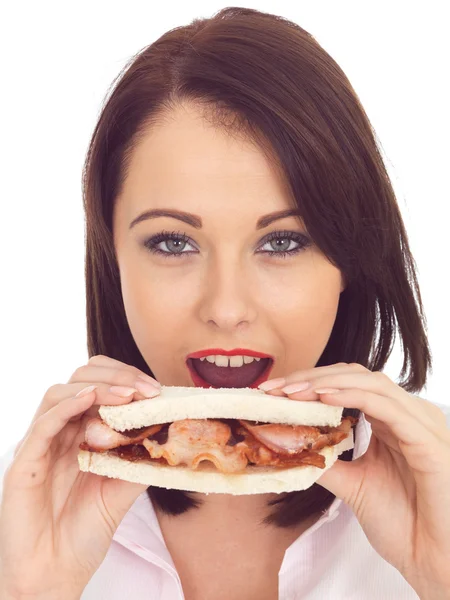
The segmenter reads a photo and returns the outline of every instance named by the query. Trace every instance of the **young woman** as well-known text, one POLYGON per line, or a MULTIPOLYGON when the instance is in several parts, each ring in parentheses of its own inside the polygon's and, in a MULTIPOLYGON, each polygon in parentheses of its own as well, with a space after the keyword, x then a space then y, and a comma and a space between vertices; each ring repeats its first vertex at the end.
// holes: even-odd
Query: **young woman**
POLYGON ((68 383, 49 387, 24 438, 4 462, 3 493, 0 515, 0 594, 2 599, 94 600, 131 598, 205 600, 240 598, 247 600, 422 598, 436 600, 450 598, 450 446, 450 410, 412 394, 423 389, 431 361, 418 282, 404 224, 368 118, 343 71, 305 30, 284 19, 249 9, 230 8, 171 31, 134 57, 109 95, 94 132, 84 170, 88 347, 89 362, 75 370, 68 383), (275 361, 266 392, 299 401, 317 400, 346 407, 343 415, 360 416, 353 451, 349 451, 309 489, 297 493, 238 496, 190 493, 129 483, 80 472, 76 458, 87 419, 96 414, 100 404, 116 404, 157 395, 160 385, 194 386, 185 358, 194 351, 216 349, 267 353, 275 361), (397 330, 405 353, 400 385, 382 373, 397 330))

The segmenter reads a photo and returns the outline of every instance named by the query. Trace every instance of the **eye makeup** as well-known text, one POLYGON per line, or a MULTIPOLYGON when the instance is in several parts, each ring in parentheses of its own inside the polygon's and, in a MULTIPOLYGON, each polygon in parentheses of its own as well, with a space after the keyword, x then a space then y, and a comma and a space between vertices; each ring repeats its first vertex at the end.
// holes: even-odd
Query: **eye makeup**
MULTIPOLYGON (((186 245, 190 245, 194 247, 190 238, 182 232, 176 231, 171 232, 164 230, 146 239, 143 244, 151 253, 164 256, 166 258, 179 258, 186 255, 195 254, 195 251, 183 252, 186 245), (162 249, 160 245, 166 245, 166 249, 162 249)), ((275 231, 270 233, 264 237, 261 244, 264 246, 273 242, 289 242, 286 250, 281 243, 279 250, 263 250, 257 253, 284 258, 295 255, 312 245, 311 239, 303 233, 292 231, 282 230, 284 231, 275 231), (288 248, 293 241, 297 245, 293 248, 288 248)))

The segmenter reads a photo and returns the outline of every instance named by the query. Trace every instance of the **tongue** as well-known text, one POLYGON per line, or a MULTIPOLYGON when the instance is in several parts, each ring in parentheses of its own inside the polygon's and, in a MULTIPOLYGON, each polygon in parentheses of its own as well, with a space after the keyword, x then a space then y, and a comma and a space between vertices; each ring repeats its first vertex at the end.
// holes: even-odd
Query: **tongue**
POLYGON ((247 387, 253 383, 263 372, 267 367, 269 358, 265 358, 258 361, 253 361, 252 363, 246 364, 240 367, 217 367, 214 363, 210 363, 206 360, 202 361, 199 359, 192 359, 193 366, 202 379, 211 385, 217 387, 230 388, 234 387, 238 388, 247 387))

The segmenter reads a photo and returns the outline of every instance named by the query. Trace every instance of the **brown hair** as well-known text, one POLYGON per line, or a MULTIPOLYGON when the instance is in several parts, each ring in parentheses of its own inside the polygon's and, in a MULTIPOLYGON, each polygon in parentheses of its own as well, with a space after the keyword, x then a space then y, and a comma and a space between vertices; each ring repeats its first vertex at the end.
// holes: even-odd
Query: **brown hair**
MULTIPOLYGON (((431 357, 415 264, 395 196, 368 117, 344 72, 308 32, 284 18, 251 9, 233 7, 222 9, 211 18, 194 19, 191 24, 170 30, 131 59, 111 87, 92 136, 83 172, 83 197, 86 216, 86 274, 88 355, 107 355, 153 375, 134 342, 125 314, 112 235, 112 209, 126 179, 132 151, 153 125, 170 116, 171 109, 186 101, 203 108, 205 117, 231 134, 237 133, 258 144, 281 171, 312 240, 345 277, 346 288, 341 294, 337 315, 329 341, 316 367, 343 362, 360 364, 375 372, 383 369, 390 355, 398 326, 404 354, 400 385, 408 392, 418 392, 425 384, 431 357)), ((307 490, 279 495, 276 510, 263 521, 282 527, 293 525, 312 515, 327 510, 335 496, 316 483, 307 490)), ((189 493, 150 486, 147 492, 163 511, 176 515, 198 506, 189 493)), ((353 451, 347 451, 339 458, 351 461, 353 451)), ((357 416, 360 411, 345 409, 343 414, 357 416)))

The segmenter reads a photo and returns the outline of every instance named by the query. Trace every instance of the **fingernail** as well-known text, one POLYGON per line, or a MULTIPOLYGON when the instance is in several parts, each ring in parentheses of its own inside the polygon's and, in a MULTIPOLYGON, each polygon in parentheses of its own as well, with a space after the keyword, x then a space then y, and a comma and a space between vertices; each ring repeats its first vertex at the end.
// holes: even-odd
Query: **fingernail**
POLYGON ((92 386, 86 387, 76 394, 75 398, 81 397, 88 394, 92 391, 98 387, 99 386, 93 385, 92 386))
POLYGON ((113 394, 120 397, 126 397, 130 395, 131 395, 137 391, 136 389, 131 387, 117 386, 113 386, 109 388, 109 391, 113 394))
POLYGON ((277 378, 272 380, 268 380, 260 384, 260 385, 257 387, 263 391, 269 391, 276 388, 280 387, 286 383, 286 382, 285 378, 277 378))
POLYGON ((303 391, 311 387, 311 383, 307 382, 297 382, 299 383, 294 383, 286 386, 282 388, 282 391, 287 394, 290 394, 303 391))
POLYGON ((139 378, 146 382, 147 382, 159 388, 161 388, 161 384, 157 381, 151 377, 146 374, 139 374, 138 377, 139 378))
POLYGON ((333 388, 322 388, 318 389, 315 389, 314 392, 318 394, 336 394, 340 392, 340 390, 333 388))
POLYGON ((139 392, 141 392, 144 396, 149 397, 153 397, 159 394, 161 390, 154 385, 138 378, 137 382, 136 380, 135 386, 139 392))

